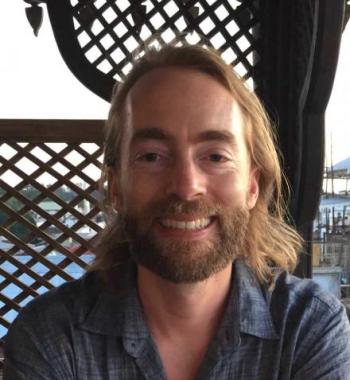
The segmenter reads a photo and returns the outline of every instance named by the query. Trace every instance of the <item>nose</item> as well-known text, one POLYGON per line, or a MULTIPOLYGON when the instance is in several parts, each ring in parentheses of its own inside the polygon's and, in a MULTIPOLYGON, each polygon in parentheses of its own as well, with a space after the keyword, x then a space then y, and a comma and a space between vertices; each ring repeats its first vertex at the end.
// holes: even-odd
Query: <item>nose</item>
POLYGON ((174 169, 170 175, 171 176, 168 189, 168 195, 176 196, 180 199, 190 201, 188 200, 193 200, 204 195, 206 192, 206 181, 204 173, 200 169, 192 159, 189 158, 180 160, 174 165, 174 169))

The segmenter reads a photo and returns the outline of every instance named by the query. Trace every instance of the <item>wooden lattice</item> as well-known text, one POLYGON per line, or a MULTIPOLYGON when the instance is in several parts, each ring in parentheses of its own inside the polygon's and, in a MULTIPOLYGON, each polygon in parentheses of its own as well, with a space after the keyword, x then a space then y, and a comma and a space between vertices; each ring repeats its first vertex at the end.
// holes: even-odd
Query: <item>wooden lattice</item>
POLYGON ((102 153, 101 140, 101 122, 95 122, 95 133, 84 138, 84 122, 34 122, 24 128, 19 128, 20 122, 12 126, 18 137, 0 141, 0 330, 1 338, 5 335, 9 326, 21 308, 30 300, 42 293, 64 282, 80 276, 84 271, 86 264, 94 258, 91 250, 95 236, 103 224, 102 216, 99 207, 100 195, 97 184, 100 174, 100 166, 102 153), (75 141, 66 134, 66 139, 62 139, 62 129, 77 129, 80 123, 82 131, 81 136, 76 134, 75 141), (38 142, 38 133, 44 126, 46 140, 38 142), (25 130, 32 139, 20 138, 20 130, 25 130))
POLYGON ((88 87, 103 98, 109 100, 114 81, 121 81, 132 66, 133 57, 144 53, 145 46, 162 46, 166 44, 186 42, 192 44, 200 43, 213 47, 221 52, 224 59, 235 67, 236 72, 253 86, 254 71, 259 58, 259 2, 251 0, 240 1, 234 0, 170 0, 166 1, 152 0, 143 1, 121 0, 63 0, 59 2, 50 0, 47 4, 51 21, 57 42, 68 65, 78 78, 88 87))
POLYGON ((252 69, 252 54, 256 41, 252 33, 252 29, 258 21, 251 16, 258 11, 252 2, 248 1, 242 6, 240 1, 175 1, 161 2, 157 1, 137 2, 132 3, 127 0, 114 2, 106 0, 91 2, 72 1, 76 32, 80 44, 85 55, 93 65, 103 72, 121 80, 130 68, 131 55, 146 41, 163 45, 177 39, 180 33, 185 33, 182 37, 191 43, 206 42, 221 50, 228 62, 237 65, 241 63, 242 76, 250 77, 252 69))

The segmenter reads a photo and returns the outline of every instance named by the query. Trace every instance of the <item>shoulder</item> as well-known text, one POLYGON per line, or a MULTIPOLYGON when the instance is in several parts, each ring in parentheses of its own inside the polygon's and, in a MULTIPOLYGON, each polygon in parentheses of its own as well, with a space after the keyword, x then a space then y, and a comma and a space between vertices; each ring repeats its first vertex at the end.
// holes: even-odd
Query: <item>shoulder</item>
POLYGON ((321 328, 333 323, 334 319, 339 319, 346 330, 349 326, 344 307, 341 303, 334 295, 323 290, 320 286, 310 279, 301 279, 286 273, 281 273, 276 279, 273 291, 271 293, 271 297, 270 310, 277 325, 281 328, 287 324, 289 328, 293 327, 302 333, 305 328, 305 335, 309 329, 321 328))
POLYGON ((124 265, 119 265, 115 272, 117 281, 115 287, 111 288, 103 281, 100 274, 96 272, 88 272, 81 279, 66 283, 36 298, 23 308, 11 326, 6 337, 4 349, 5 357, 5 367, 8 374, 20 373, 33 374, 30 378, 65 379, 76 378, 78 361, 76 359, 78 355, 90 358, 92 341, 101 343, 110 335, 116 336, 115 331, 123 320, 125 303, 130 299, 130 295, 133 291, 131 271, 124 265), (38 378, 37 373, 41 373, 38 378), (41 375, 45 372, 46 376, 41 375))
POLYGON ((347 378, 342 376, 349 373, 350 367, 350 327, 345 310, 339 299, 327 292, 322 290, 319 285, 311 280, 297 278, 285 273, 278 275, 275 283, 275 287, 271 294, 270 310, 278 333, 287 352, 293 352, 294 360, 293 370, 301 376, 295 378, 324 378, 325 374, 332 374, 333 378, 347 378))
POLYGON ((18 374, 26 374, 26 378, 64 379, 73 378, 74 366, 71 365, 74 354, 73 349, 70 343, 74 340, 73 328, 92 306, 99 291, 97 276, 93 274, 86 274, 81 279, 67 283, 36 298, 23 308, 11 326, 5 339, 4 353, 5 357, 5 373, 9 378, 18 374))
POLYGON ((276 306, 279 305, 288 311, 297 310, 301 312, 307 308, 309 312, 319 309, 330 313, 337 312, 343 308, 341 302, 333 295, 323 290, 320 286, 310 279, 301 279, 284 272, 277 276, 272 293, 272 304, 276 306))
POLYGON ((46 317, 57 319, 61 314, 65 314, 65 317, 70 316, 72 319, 79 318, 79 314, 84 313, 94 302, 100 291, 101 285, 95 273, 86 273, 81 279, 68 282, 39 296, 32 301, 25 307, 22 310, 17 319, 28 319, 40 316, 40 320, 46 317))
POLYGON ((5 348, 16 345, 18 341, 25 341, 30 339, 33 345, 41 346, 43 341, 54 341, 68 335, 73 326, 83 320, 96 301, 100 290, 100 286, 99 281, 94 273, 89 273, 84 275, 81 279, 66 283, 37 297, 22 309, 10 328, 5 341, 5 348))
POLYGON ((88 272, 79 279, 66 283, 39 296, 26 305, 21 311, 11 326, 6 341, 7 343, 16 334, 32 334, 37 337, 44 335, 52 335, 61 333, 65 336, 76 327, 82 325, 99 303, 109 297, 112 299, 111 303, 116 303, 115 300, 119 299, 121 294, 130 288, 131 284, 129 280, 132 276, 129 262, 121 265, 116 269, 115 276, 118 281, 116 281, 116 286, 112 289, 106 284, 99 272, 88 272))

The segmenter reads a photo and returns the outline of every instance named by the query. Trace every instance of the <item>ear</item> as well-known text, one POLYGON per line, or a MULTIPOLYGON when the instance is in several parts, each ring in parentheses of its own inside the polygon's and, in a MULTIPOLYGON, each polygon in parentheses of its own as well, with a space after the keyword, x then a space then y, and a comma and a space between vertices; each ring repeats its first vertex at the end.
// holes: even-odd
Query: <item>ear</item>
POLYGON ((254 168, 250 171, 248 188, 247 201, 247 206, 249 210, 253 209, 255 206, 259 196, 259 185, 260 173, 257 168, 254 168))
POLYGON ((109 168, 108 171, 107 176, 108 190, 108 194, 112 208, 116 211, 120 211, 121 203, 121 196, 119 182, 116 170, 113 168, 109 168))

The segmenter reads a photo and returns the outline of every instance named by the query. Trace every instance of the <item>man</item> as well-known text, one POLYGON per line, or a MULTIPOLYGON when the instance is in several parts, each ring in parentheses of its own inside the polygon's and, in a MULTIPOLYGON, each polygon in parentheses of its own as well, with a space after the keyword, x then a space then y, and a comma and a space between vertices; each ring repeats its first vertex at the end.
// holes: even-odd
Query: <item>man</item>
POLYGON ((65 285, 36 299, 19 316, 9 332, 6 347, 5 379, 167 379, 172 380, 213 379, 350 379, 350 327, 340 302, 324 293, 309 280, 299 280, 286 273, 294 269, 301 244, 298 234, 285 224, 281 195, 281 172, 271 129, 264 111, 256 96, 248 90, 216 53, 199 47, 180 47, 171 47, 149 52, 139 61, 113 96, 107 127, 104 174, 108 182, 109 223, 101 239, 95 262, 83 279, 65 285))

